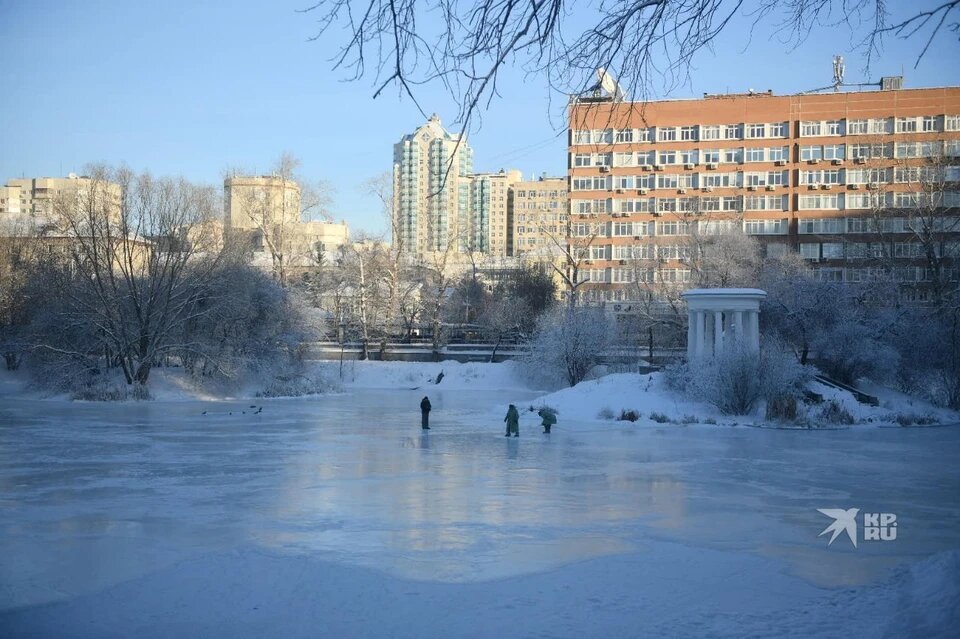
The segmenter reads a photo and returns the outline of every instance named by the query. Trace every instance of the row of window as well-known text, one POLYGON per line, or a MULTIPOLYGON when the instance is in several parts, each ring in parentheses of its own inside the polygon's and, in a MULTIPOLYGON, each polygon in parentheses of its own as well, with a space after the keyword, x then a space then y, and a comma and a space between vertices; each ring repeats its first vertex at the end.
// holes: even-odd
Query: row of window
MULTIPOLYGON (((695 125, 618 129, 574 130, 572 136, 572 145, 693 141, 789 138, 789 121, 770 123, 749 123, 718 125, 695 125)), ((799 136, 804 137, 817 137, 855 135, 883 135, 897 133, 910 133, 960 131, 960 115, 926 115, 926 116, 799 121, 799 136)))
MULTIPOLYGON (((697 213, 716 211, 770 210, 789 211, 789 195, 778 195, 658 197, 576 200, 571 201, 571 212, 575 214, 672 213, 676 212, 697 213)), ((920 208, 927 209, 960 207, 960 192, 955 191, 913 192, 868 192, 859 193, 828 193, 802 194, 797 197, 797 210, 915 209, 920 208)))
MULTIPOLYGON (((836 259, 855 260, 885 258, 916 259, 924 257, 923 245, 916 242, 828 242, 814 243, 804 242, 799 244, 799 254, 806 259, 836 259)), ((679 244, 640 243, 621 245, 592 245, 588 247, 580 247, 574 250, 574 256, 578 259, 594 261, 623 260, 667 260, 682 261, 689 260, 694 254, 694 247, 688 244, 679 244)), ((960 257, 960 242, 948 242, 937 252, 940 257, 960 257)), ((786 253, 788 248, 786 243, 768 243, 766 247, 772 247, 767 252, 768 257, 778 257, 786 253)), ((768 222, 783 222, 776 219, 768 222)))
MULTIPOLYGON (((789 171, 777 171, 749 172, 720 172, 680 174, 664 173, 634 175, 578 176, 571 178, 572 191, 598 191, 643 189, 726 188, 779 186, 790 186, 789 171)), ((837 185, 856 184, 860 185, 893 183, 900 184, 928 184, 933 185, 960 181, 960 166, 927 166, 923 167, 873 167, 867 168, 799 170, 797 183, 801 185, 837 185)))
MULTIPOLYGON (((590 222, 578 222, 571 224, 571 236, 580 238, 601 237, 634 237, 688 235, 694 230, 699 234, 712 234, 740 230, 750 235, 787 235, 789 231, 789 220, 784 218, 754 220, 673 220, 590 222)), ((915 233, 920 231, 944 233, 953 232, 960 233, 960 217, 944 217, 933 221, 924 218, 896 217, 873 218, 869 217, 841 217, 837 218, 811 218, 798 220, 798 233, 802 235, 865 234, 888 233, 915 233)))
MULTIPOLYGON (((824 242, 820 243, 800 243, 799 250, 801 256, 808 259, 836 259, 857 260, 886 258, 909 259, 921 259, 926 257, 924 245, 917 242, 895 242, 891 243, 875 242, 824 242)), ((960 242, 952 241, 933 247, 937 257, 960 257, 960 242)))
MULTIPOLYGON (((772 147, 737 147, 710 149, 669 150, 638 152, 573 153, 570 164, 575 168, 594 167, 640 167, 649 170, 663 166, 680 165, 688 166, 750 163, 755 162, 790 162, 790 146, 772 147)), ((960 157, 960 140, 939 141, 798 145, 796 156, 799 161, 836 160, 900 159, 946 157, 960 157)))
POLYGON ((842 234, 909 233, 926 233, 935 232, 939 233, 960 232, 960 217, 944 217, 931 219, 924 217, 917 218, 901 217, 884 217, 880 218, 862 217, 851 217, 847 218, 810 218, 798 220, 798 233, 823 235, 842 234))

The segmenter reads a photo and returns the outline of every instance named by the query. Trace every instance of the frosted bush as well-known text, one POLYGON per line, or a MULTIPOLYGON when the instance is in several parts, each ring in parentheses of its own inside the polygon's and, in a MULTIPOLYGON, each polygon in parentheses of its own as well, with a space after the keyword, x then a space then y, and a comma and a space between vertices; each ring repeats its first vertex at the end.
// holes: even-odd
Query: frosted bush
POLYGON ((673 373, 677 378, 673 383, 685 389, 685 393, 693 399, 710 403, 717 407, 722 413, 730 415, 745 415, 751 413, 761 401, 784 403, 788 398, 801 396, 804 385, 812 378, 812 371, 798 363, 793 355, 787 352, 779 343, 769 342, 758 355, 741 343, 726 348, 718 355, 673 373))
POLYGON ((574 386, 585 379, 609 344, 610 332, 607 319, 602 310, 593 308, 562 308, 543 317, 522 361, 525 371, 531 380, 552 383, 563 381, 569 386, 574 386))

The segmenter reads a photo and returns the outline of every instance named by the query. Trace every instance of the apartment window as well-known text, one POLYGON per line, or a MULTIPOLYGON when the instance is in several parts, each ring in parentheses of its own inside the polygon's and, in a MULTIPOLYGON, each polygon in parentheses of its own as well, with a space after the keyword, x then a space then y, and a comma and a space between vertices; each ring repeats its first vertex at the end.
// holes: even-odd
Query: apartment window
POLYGON ((592 154, 593 162, 593 166, 610 166, 612 159, 612 153, 598 153, 596 154, 592 154))
POLYGON ((615 222, 612 226, 612 235, 617 237, 630 236, 634 235, 633 230, 633 223, 627 222, 615 222))
POLYGON ((634 176, 614 176, 614 188, 619 189, 633 189, 635 184, 635 180, 634 176))
POLYGON ((960 131, 960 115, 947 115, 944 119, 944 131, 960 131))
POLYGON ((821 254, 823 259, 842 259, 844 256, 844 245, 841 243, 836 243, 833 242, 829 243, 821 243, 821 254))
POLYGON ((769 219, 767 220, 746 220, 744 223, 744 232, 749 235, 786 235, 788 232, 788 221, 784 219, 769 219))
POLYGON ((788 184, 788 175, 787 171, 774 171, 767 173, 766 181, 767 185, 782 186, 788 184))
POLYGON ((748 124, 746 128, 748 138, 762 138, 766 137, 766 124, 748 124))
POLYGON ((651 200, 648 198, 643 199, 637 199, 619 200, 619 206, 620 212, 637 213, 645 213, 650 211, 650 204, 651 200))
POLYGON ((657 234, 661 236, 667 236, 684 235, 688 234, 688 223, 677 221, 666 221, 657 223, 657 234))
POLYGON ((677 203, 675 198, 657 198, 656 203, 657 211, 662 213, 665 212, 677 212, 677 203))
POLYGON ((652 130, 648 128, 642 128, 640 129, 636 129, 635 134, 635 142, 649 142, 653 139, 652 130))
POLYGON ((663 151, 659 153, 659 164, 664 165, 670 165, 677 164, 677 151, 663 151))
POLYGON ((628 143, 633 142, 633 133, 634 133, 632 129, 626 129, 617 131, 616 136, 616 142, 621 143, 628 143))
POLYGON ((768 160, 773 162, 782 161, 789 161, 789 147, 784 146, 782 147, 772 147, 768 150, 769 154, 768 160))
POLYGON ((695 148, 691 150, 683 150, 679 151, 679 159, 680 163, 685 164, 698 164, 698 152, 695 148))
POLYGON ((574 132, 574 145, 582 145, 589 144, 591 140, 591 132, 588 130, 578 130, 574 132))
POLYGON ((818 145, 812 146, 802 146, 800 150, 800 157, 801 161, 817 160, 823 158, 823 147, 818 145))
POLYGON ((710 211, 720 211, 720 197, 702 197, 700 200, 700 210, 705 212, 710 211))
POLYGON ((894 147, 892 143, 883 144, 882 142, 875 144, 856 144, 850 145, 851 149, 851 158, 856 159, 860 158, 867 159, 893 158, 894 154, 894 147))
POLYGON ((721 210, 729 212, 740 211, 741 209, 741 198, 738 196, 726 196, 721 198, 721 210))
POLYGON ((657 129, 657 140, 662 142, 677 141, 677 129, 674 127, 661 127, 657 129))
POLYGON ((888 182, 887 170, 884 168, 868 168, 866 169, 849 169, 845 171, 846 184, 878 184, 888 182))
POLYGON ((787 122, 780 122, 776 123, 769 124, 769 137, 777 137, 781 138, 788 137, 788 130, 789 130, 787 122))
POLYGON ((798 208, 801 210, 835 210, 840 209, 841 196, 833 194, 827 194, 825 195, 802 195, 798 197, 798 208))
POLYGON ((843 120, 831 120, 825 122, 825 128, 824 135, 831 136, 838 136, 843 135, 843 120))
MULTIPOLYGON (((846 218, 846 233, 873 233, 877 232, 876 224, 873 218, 846 218)), ((869 207, 861 207, 865 209, 869 207)))
POLYGON ((917 118, 896 118, 896 133, 910 133, 917 132, 918 128, 917 125, 917 118))
POLYGON ((746 148, 745 151, 745 162, 760 162, 764 161, 765 157, 765 148, 746 148))
POLYGON ((629 167, 635 165, 634 160, 634 154, 631 152, 619 152, 614 154, 614 166, 621 167, 629 167))
POLYGON ((944 155, 951 158, 956 157, 960 157, 960 140, 947 140, 944 145, 944 155))
POLYGON ((673 189, 678 188, 678 176, 675 174, 663 174, 658 177, 658 188, 673 189))
POLYGON ((724 139, 741 139, 741 125, 725 125, 724 128, 724 139))
POLYGON ((924 116, 921 121, 921 130, 924 132, 936 132, 939 130, 938 123, 938 116, 924 116))
POLYGON ((706 187, 716 187, 723 188, 740 186, 741 182, 740 177, 742 175, 736 172, 714 173, 701 173, 701 186, 706 187))
POLYGON ((680 128, 680 139, 684 141, 698 141, 697 126, 684 126, 680 128))
POLYGON ((822 135, 822 123, 818 121, 805 121, 801 123, 801 137, 813 137, 822 135))
POLYGON ((749 187, 753 187, 764 186, 766 183, 767 173, 744 173, 744 179, 745 185, 749 187))
MULTIPOLYGON (((717 125, 712 125, 708 126, 700 126, 700 140, 717 140, 721 139, 721 127, 717 125)), ((956 117, 960 118, 960 116, 956 117)))
POLYGON ((868 119, 855 119, 847 121, 847 135, 862 135, 868 133, 868 119))
POLYGON ((849 193, 845 195, 845 200, 844 204, 846 209, 877 209, 884 208, 886 199, 886 194, 882 193, 849 193))
POLYGON ((798 233, 803 234, 843 234, 845 230, 844 218, 813 218, 798 220, 798 233))
POLYGON ((762 211, 765 210, 774 210, 779 211, 784 210, 783 201, 785 196, 748 196, 745 200, 745 206, 746 210, 762 211))
MULTIPOLYGON (((587 167, 591 166, 591 154, 587 153, 577 153, 574 157, 574 167, 587 167)), ((520 190, 519 195, 523 197, 524 192, 520 190)))
POLYGON ((706 149, 701 151, 701 155, 704 163, 713 163, 715 164, 720 163, 720 149, 706 149))
POLYGON ((727 149, 723 149, 723 161, 726 163, 741 163, 743 158, 743 149, 739 148, 731 148, 727 149))
POLYGON ((823 148, 823 159, 828 160, 841 160, 845 159, 845 145, 841 144, 837 145, 825 145, 823 148))
POLYGON ((608 144, 612 143, 613 139, 613 129, 607 129, 603 130, 593 130, 593 142, 597 144, 608 144))
POLYGON ((876 118, 869 121, 869 134, 889 134, 893 132, 893 118, 876 118))

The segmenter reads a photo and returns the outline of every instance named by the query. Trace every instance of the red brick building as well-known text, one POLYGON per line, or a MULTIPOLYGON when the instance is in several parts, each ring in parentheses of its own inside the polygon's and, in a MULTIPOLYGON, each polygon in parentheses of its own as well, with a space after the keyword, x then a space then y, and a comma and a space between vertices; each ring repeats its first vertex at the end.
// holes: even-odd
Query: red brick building
POLYGON ((768 93, 706 96, 702 99, 626 102, 601 97, 581 98, 570 105, 569 158, 571 243, 585 249, 581 272, 589 297, 596 301, 629 299, 637 281, 689 282, 690 236, 734 228, 761 239, 768 255, 796 250, 827 278, 852 282, 872 275, 872 258, 884 257, 897 264, 896 278, 908 283, 928 279, 911 221, 921 209, 936 207, 950 233, 940 250, 952 255, 960 249, 960 155, 960 88, 898 89, 900 78, 889 78, 880 90, 775 96, 768 93))

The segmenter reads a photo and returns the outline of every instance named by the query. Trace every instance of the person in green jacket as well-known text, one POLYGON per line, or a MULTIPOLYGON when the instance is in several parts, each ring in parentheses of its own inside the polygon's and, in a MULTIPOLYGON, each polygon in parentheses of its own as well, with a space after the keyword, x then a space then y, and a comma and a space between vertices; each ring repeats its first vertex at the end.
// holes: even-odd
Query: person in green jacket
POLYGON ((555 412, 550 407, 544 407, 539 410, 538 415, 542 418, 543 434, 550 434, 552 425, 554 425, 557 421, 555 412))
POLYGON ((504 420, 507 424, 505 437, 509 437, 512 433, 515 437, 519 437, 519 414, 515 405, 511 404, 510 403, 506 416, 504 420))

